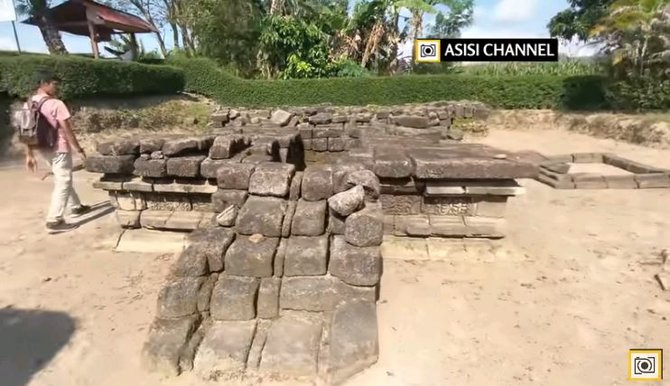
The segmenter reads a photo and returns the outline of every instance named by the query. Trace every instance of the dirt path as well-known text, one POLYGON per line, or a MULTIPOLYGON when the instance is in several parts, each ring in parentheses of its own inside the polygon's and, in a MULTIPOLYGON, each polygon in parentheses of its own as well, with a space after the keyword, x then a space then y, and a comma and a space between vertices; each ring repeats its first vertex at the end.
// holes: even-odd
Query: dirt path
MULTIPOLYGON (((513 200, 508 213, 511 231, 498 253, 475 247, 452 254, 444 262, 386 260, 379 309, 380 362, 351 380, 350 385, 618 385, 626 383, 626 350, 641 347, 670 349, 670 292, 661 292, 654 279, 660 248, 670 248, 670 190, 622 191, 559 191, 530 180, 521 181, 528 193, 513 200)), ((21 169, 0 169, 0 188, 5 203, 0 210, 0 385, 186 385, 207 384, 188 374, 166 381, 142 370, 139 353, 154 313, 157 291, 174 257, 109 252, 109 244, 118 234, 112 215, 87 223, 71 234, 46 236, 41 223, 51 185, 26 176, 21 169), (9 333, 18 327, 20 337, 8 345, 9 333), (11 323, 17 315, 24 324, 11 323)), ((610 151, 658 166, 670 167, 670 151, 655 150, 562 132, 495 132, 482 142, 511 150, 532 149, 551 155, 577 151, 610 151)), ((89 187, 95 175, 77 173, 79 192, 87 202, 104 201, 105 195, 89 187)))

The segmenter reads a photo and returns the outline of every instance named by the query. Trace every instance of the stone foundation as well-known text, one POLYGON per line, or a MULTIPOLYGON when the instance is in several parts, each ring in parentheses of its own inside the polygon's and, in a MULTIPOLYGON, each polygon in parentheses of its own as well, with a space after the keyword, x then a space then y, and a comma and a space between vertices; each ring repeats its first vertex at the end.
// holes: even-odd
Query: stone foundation
POLYGON ((189 244, 171 269, 171 273, 159 294, 156 317, 144 348, 144 357, 148 366, 169 375, 194 370, 202 379, 255 374, 308 380, 320 379, 335 385, 377 361, 378 349, 376 306, 378 286, 382 270, 380 247, 382 242, 383 216, 380 203, 365 194, 365 184, 379 184, 374 175, 357 185, 346 175, 340 193, 334 193, 333 168, 307 168, 302 174, 291 164, 263 162, 250 167, 221 167, 218 172, 219 196, 237 199, 221 202, 222 211, 215 219, 216 223, 190 233, 189 244))

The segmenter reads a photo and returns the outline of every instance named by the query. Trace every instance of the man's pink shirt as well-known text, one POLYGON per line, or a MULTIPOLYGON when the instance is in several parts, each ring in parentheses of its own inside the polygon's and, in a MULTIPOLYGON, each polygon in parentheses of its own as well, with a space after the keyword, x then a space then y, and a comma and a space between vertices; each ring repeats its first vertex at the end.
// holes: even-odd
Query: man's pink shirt
MULTIPOLYGON (((66 137, 63 132, 63 128, 59 125, 58 121, 63 121, 68 119, 72 116, 65 104, 60 99, 52 98, 42 104, 41 112, 52 127, 57 128, 57 143, 56 152, 61 153, 70 153, 70 147, 66 137)), ((38 102, 47 95, 43 93, 39 93, 32 97, 33 101, 38 102)))

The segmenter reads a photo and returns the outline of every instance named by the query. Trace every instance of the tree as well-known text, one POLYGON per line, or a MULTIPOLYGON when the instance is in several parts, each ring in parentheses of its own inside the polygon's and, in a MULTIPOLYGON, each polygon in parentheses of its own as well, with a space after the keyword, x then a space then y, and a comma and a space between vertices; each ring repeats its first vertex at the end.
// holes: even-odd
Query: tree
POLYGON ((59 31, 54 24, 50 11, 50 0, 18 0, 16 3, 18 13, 24 15, 29 15, 34 19, 46 45, 50 54, 59 55, 68 53, 66 48, 63 42, 59 31))
POLYGON ((449 13, 445 15, 444 13, 440 12, 436 15, 435 22, 430 28, 429 38, 455 38, 460 37, 462 29, 472 24, 473 20, 473 0, 461 0, 459 1, 451 1, 449 8, 449 13))
MULTIPOLYGON (((113 7, 125 10, 131 13, 137 14, 142 17, 158 31, 155 33, 162 55, 167 56, 168 52, 163 35, 160 31, 162 26, 167 22, 167 18, 170 11, 166 6, 167 1, 163 0, 109 0, 105 2, 113 7)), ((178 45, 178 36, 176 42, 178 45)))
POLYGON ((590 36, 605 44, 605 50, 612 54, 613 65, 622 67, 629 73, 626 75, 641 76, 648 74, 654 76, 661 76, 670 75, 670 0, 617 0, 609 6, 607 15, 600 20, 590 32, 590 36))
POLYGON ((607 13, 608 8, 615 0, 570 0, 570 8, 562 11, 557 14, 552 18, 547 26, 552 37, 556 37, 568 40, 572 40, 575 37, 583 41, 587 40, 592 29, 607 13))

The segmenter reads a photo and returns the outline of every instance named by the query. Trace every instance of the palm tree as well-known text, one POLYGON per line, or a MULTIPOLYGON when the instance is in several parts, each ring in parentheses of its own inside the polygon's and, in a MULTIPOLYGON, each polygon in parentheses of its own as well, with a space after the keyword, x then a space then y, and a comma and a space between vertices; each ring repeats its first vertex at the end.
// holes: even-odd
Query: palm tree
POLYGON ((50 0, 17 0, 17 10, 19 14, 31 16, 34 20, 42 35, 44 41, 48 49, 50 54, 59 55, 68 53, 66 48, 63 42, 59 31, 54 24, 50 12, 50 0))
POLYGON ((667 72, 670 67, 670 0, 617 0, 608 8, 608 13, 591 31, 591 36, 599 40, 605 44, 606 50, 612 53, 613 64, 630 68, 634 74, 641 74, 650 67, 660 63, 662 72, 667 72))

